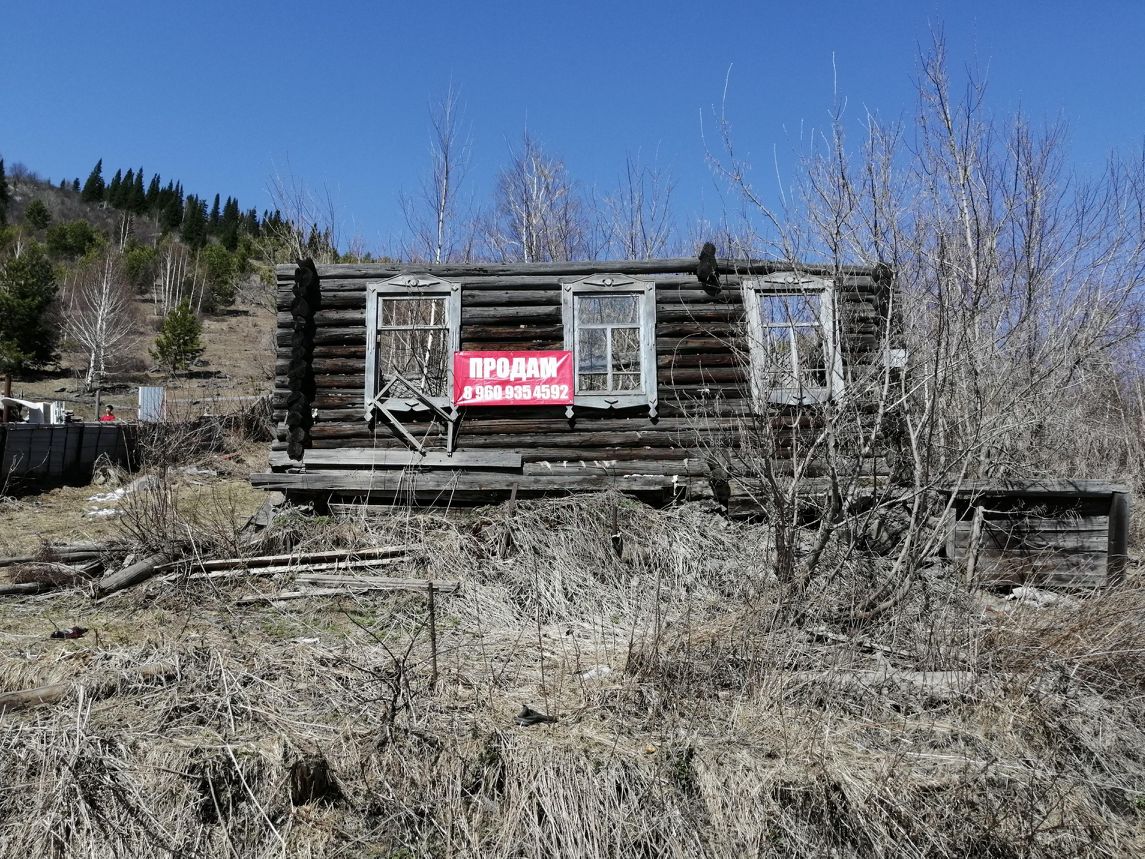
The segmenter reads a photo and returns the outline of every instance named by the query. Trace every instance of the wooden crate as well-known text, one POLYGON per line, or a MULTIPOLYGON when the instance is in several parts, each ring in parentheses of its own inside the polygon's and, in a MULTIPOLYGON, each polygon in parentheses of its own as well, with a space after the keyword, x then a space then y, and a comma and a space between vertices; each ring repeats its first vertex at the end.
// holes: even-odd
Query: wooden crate
POLYGON ((1119 579, 1123 574, 1127 551, 1129 492, 1125 486, 1104 481, 1060 480, 1011 480, 1000 482, 972 482, 953 490, 955 519, 948 534, 946 549, 949 558, 964 565, 978 584, 1000 587, 1030 585, 1086 590, 1104 586, 1119 579))

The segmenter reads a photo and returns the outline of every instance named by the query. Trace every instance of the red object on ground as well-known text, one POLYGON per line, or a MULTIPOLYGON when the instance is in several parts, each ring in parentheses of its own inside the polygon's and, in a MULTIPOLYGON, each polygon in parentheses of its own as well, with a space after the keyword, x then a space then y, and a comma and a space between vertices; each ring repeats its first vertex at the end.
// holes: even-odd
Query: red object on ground
POLYGON ((113 422, 117 421, 117 417, 114 415, 108 415, 104 415, 99 417, 99 422, 113 422))
POLYGON ((454 353, 454 379, 453 404, 459 406, 511 406, 568 405, 573 402, 573 352, 566 350, 534 351, 504 351, 460 352, 454 353))

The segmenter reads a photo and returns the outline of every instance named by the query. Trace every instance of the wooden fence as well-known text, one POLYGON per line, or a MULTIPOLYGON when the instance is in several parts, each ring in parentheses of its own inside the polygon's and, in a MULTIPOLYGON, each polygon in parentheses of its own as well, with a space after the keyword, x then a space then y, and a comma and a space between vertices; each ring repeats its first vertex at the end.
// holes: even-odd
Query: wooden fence
POLYGON ((50 425, 0 424, 0 493, 9 490, 61 483, 76 482, 82 483, 90 480, 95 462, 102 456, 115 465, 130 467, 135 450, 138 428, 130 424, 93 422, 50 425))

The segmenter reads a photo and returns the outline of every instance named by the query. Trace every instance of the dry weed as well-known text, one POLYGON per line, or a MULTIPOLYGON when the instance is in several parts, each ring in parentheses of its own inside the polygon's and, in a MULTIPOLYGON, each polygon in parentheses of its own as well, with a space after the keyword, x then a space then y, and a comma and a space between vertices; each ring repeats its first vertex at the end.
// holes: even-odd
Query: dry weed
POLYGON ((411 544, 421 547, 393 575, 462 579, 462 593, 438 599, 439 682, 431 685, 425 603, 420 594, 385 595, 235 609, 234 596, 290 580, 155 581, 92 606, 74 594, 21 600, 0 614, 0 689, 67 681, 77 684, 61 704, 0 715, 0 855, 359 856, 1131 856, 1145 845, 1145 737, 1142 733, 1142 589, 1136 583, 1093 599, 1040 608, 963 591, 940 567, 927 571, 899 610, 857 630, 838 623, 855 594, 877 585, 878 570, 849 568, 814 596, 826 608, 799 615, 771 571, 768 530, 718 521, 689 506, 658 511, 607 495, 523 503, 458 515, 407 513, 345 521, 289 517, 275 524, 266 546, 305 549, 411 544), (523 702, 560 718, 556 724, 521 728, 512 719, 523 702), (74 643, 46 639, 55 626, 78 622, 94 631, 74 643), (138 680, 144 663, 173 666, 170 682, 138 680))

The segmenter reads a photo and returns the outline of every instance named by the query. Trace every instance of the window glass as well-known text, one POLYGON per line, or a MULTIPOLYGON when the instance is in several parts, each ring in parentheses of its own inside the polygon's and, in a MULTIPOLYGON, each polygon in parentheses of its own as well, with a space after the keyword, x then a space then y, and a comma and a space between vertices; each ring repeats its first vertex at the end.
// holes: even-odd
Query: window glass
POLYGON ((753 346, 754 370, 758 383, 764 392, 770 392, 774 402, 783 402, 792 397, 821 397, 831 385, 831 348, 824 325, 822 292, 788 292, 774 293, 755 291, 758 319, 757 335, 759 342, 753 346))
POLYGON ((587 295, 578 297, 578 305, 577 320, 579 325, 608 325, 622 323, 637 324, 639 320, 638 298, 634 295, 602 296, 587 295))
POLYGON ((379 325, 386 327, 429 326, 445 327, 445 297, 417 298, 391 297, 379 297, 380 316, 379 325))
MULTIPOLYGON (((446 318, 446 297, 422 297, 414 298, 379 296, 379 324, 377 330, 377 379, 383 381, 399 374, 424 395, 435 397, 448 396, 449 329, 446 318)), ((400 383, 390 390, 392 396, 400 397, 408 395, 400 383)))
POLYGON ((576 310, 577 392, 639 392, 642 388, 642 359, 639 324, 640 320, 639 295, 606 295, 588 294, 576 296, 576 310))

